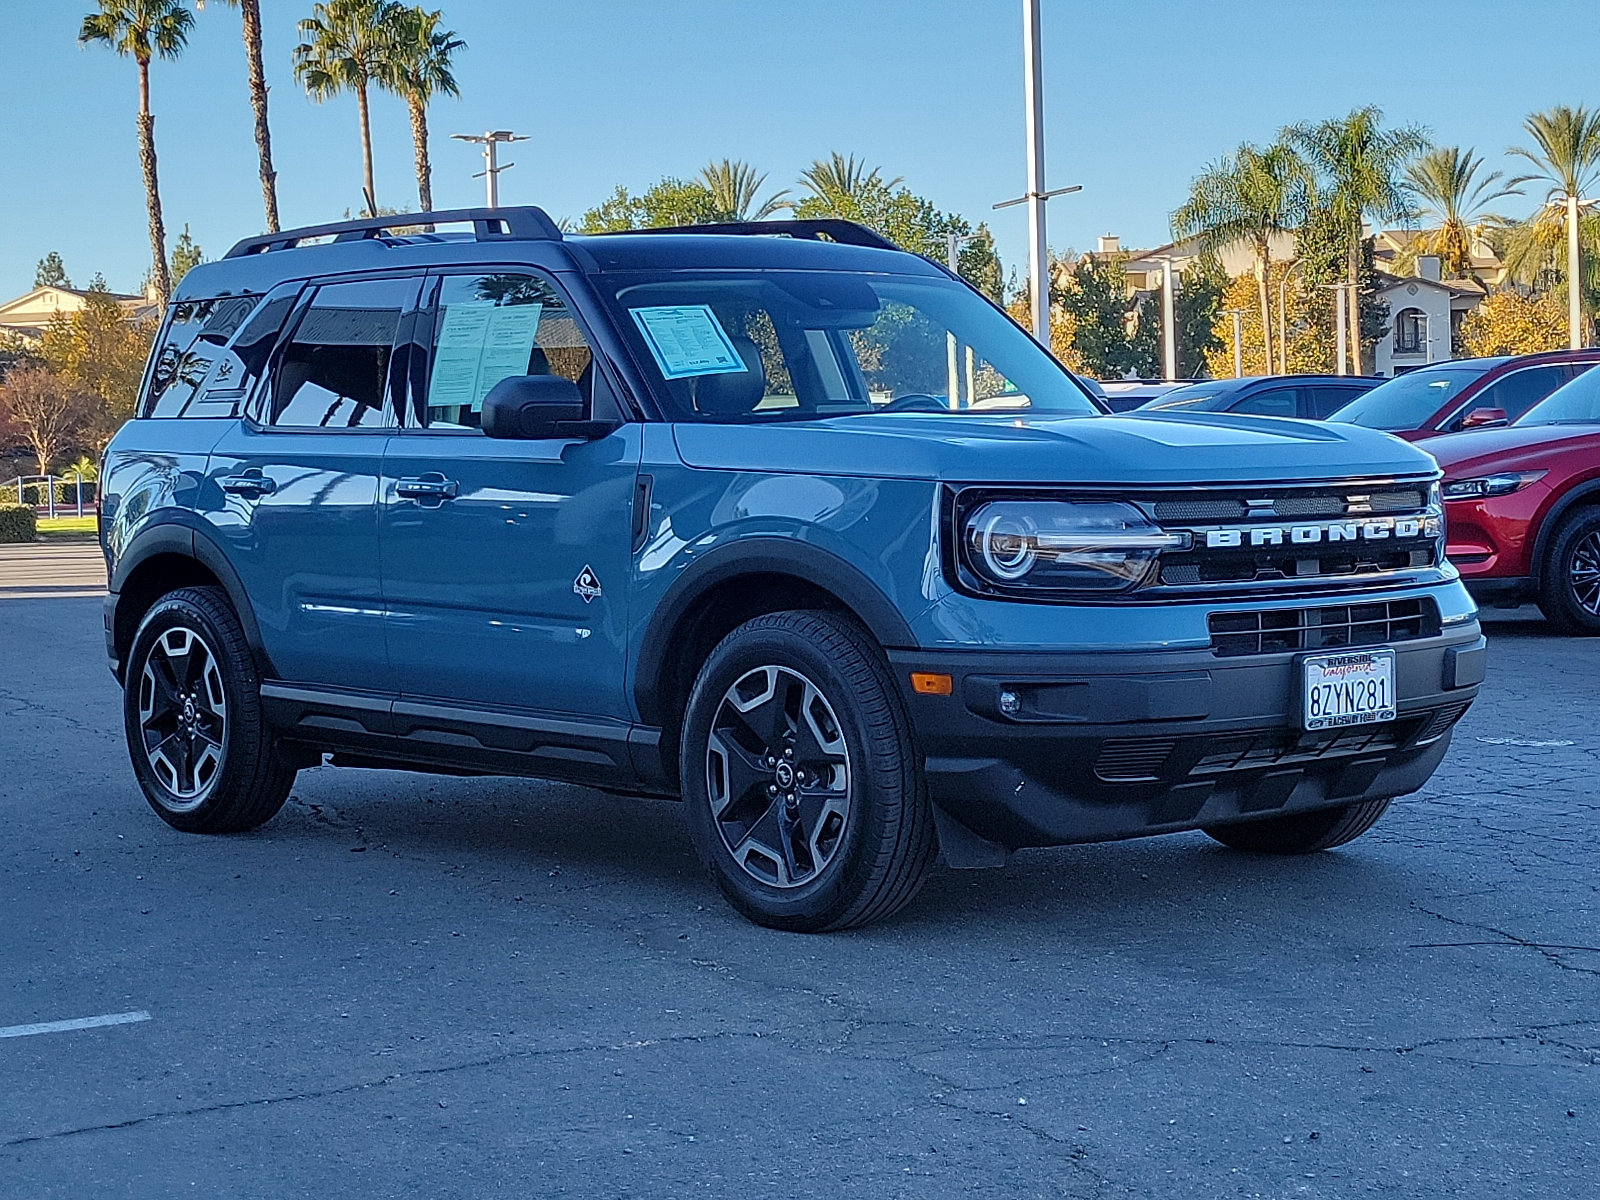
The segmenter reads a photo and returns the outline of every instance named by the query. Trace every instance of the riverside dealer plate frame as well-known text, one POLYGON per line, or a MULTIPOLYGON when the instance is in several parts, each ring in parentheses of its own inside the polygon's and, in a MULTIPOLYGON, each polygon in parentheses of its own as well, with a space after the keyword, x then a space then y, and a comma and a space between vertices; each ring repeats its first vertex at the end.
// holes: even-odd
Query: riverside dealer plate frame
POLYGON ((1395 681, 1395 651, 1389 647, 1301 656, 1297 661, 1300 727, 1306 731, 1335 730, 1393 721, 1397 717, 1395 681))

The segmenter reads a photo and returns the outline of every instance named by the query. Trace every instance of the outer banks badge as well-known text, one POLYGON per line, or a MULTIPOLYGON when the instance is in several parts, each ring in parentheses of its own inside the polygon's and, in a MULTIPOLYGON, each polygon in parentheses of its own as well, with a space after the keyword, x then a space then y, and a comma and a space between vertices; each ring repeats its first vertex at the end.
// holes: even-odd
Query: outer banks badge
POLYGON ((586 564, 577 577, 573 585, 573 592, 583 598, 587 605, 603 595, 600 582, 590 566, 586 564))

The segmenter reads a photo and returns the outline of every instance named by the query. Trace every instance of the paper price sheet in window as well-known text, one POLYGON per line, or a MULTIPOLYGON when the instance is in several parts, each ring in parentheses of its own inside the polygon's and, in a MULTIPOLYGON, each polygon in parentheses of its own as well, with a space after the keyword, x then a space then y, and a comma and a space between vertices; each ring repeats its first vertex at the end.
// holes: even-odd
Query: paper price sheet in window
POLYGON ((504 378, 527 374, 543 307, 540 303, 500 307, 491 301, 475 301, 446 305, 437 339, 428 397, 429 410, 451 410, 481 412, 485 395, 504 378))

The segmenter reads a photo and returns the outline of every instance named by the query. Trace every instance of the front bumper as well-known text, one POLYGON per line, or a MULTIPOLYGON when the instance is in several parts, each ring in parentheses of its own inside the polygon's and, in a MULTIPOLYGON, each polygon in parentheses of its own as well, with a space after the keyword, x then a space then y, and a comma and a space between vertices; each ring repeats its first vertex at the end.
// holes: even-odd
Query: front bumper
POLYGON ((1298 653, 1219 657, 1210 650, 1083 654, 898 651, 888 655, 908 708, 940 826, 942 847, 953 865, 990 865, 1015 848, 1106 840, 1187 829, 1408 793, 1422 786, 1446 753, 1452 726, 1467 710, 1483 677, 1485 644, 1475 620, 1431 638, 1394 642, 1398 719, 1391 723, 1307 734, 1294 727, 1298 653), (954 683, 949 696, 917 694, 909 683, 912 672, 948 673, 954 683), (1002 690, 1022 697, 1021 711, 1009 717, 998 708, 1002 690))

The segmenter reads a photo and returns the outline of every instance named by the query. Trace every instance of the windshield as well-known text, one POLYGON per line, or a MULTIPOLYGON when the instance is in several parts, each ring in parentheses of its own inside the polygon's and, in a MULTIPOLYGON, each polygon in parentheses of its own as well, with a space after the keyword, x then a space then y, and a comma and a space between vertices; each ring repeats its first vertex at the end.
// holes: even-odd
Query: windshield
POLYGON ((897 275, 808 271, 706 271, 608 274, 623 330, 674 419, 720 422, 785 421, 887 411, 1093 415, 1101 411, 1080 385, 1024 331, 975 292, 953 281, 897 275))
POLYGON ((1518 426, 1571 423, 1600 423, 1600 371, 1586 370, 1582 374, 1556 390, 1513 422, 1518 426))
POLYGON ((1400 431, 1417 429, 1467 386, 1492 369, 1496 362, 1480 362, 1469 364, 1453 364, 1419 369, 1396 377, 1370 390, 1336 412, 1328 419, 1383 430, 1400 431))

